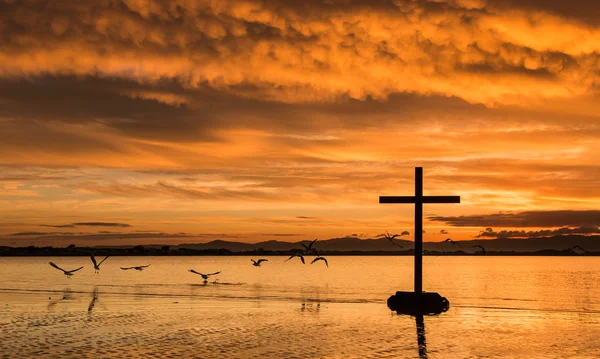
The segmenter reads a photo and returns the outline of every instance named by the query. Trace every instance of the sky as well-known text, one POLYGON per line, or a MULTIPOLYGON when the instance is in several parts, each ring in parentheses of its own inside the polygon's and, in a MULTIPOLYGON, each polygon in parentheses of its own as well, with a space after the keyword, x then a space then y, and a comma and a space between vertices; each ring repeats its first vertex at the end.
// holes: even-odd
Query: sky
POLYGON ((205 242, 218 239, 248 242, 271 240, 293 241, 351 236, 373 239, 387 230, 412 240, 413 206, 378 204, 379 195, 413 195, 415 166, 423 166, 425 195, 461 195, 461 204, 425 204, 424 241, 536 236, 541 234, 598 233, 600 222, 600 2, 549 0, 386 0, 228 0, 110 0, 70 1, 0 0, 0 245, 98 245, 205 242))

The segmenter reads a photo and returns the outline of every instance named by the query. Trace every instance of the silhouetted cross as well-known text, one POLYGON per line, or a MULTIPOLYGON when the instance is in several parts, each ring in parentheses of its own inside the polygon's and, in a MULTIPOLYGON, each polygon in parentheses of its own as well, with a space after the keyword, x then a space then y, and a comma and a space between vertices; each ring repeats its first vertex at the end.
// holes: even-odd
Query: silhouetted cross
POLYGON ((423 196, 423 167, 415 167, 415 196, 379 196, 379 203, 386 204, 415 203, 414 254, 415 260, 414 264, 415 268, 414 279, 414 289, 415 293, 422 293, 422 259, 423 245, 422 241, 423 227, 423 203, 460 203, 460 196, 423 196))

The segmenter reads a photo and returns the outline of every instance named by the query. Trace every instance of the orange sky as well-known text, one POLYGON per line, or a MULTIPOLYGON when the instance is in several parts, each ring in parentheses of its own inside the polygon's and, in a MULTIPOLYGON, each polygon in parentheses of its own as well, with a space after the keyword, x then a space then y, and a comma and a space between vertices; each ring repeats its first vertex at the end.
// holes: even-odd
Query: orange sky
POLYGON ((461 195, 462 204, 425 206, 425 241, 475 238, 484 228, 530 230, 600 226, 600 165, 600 4, 594 1, 569 3, 563 1, 437 0, 425 1, 317 0, 153 1, 148 0, 96 1, 4 1, 0 1, 0 245, 187 243, 222 239, 254 242, 273 239, 291 241, 352 235, 370 239, 384 232, 412 231, 412 206, 377 204, 379 195, 412 195, 414 166, 424 166, 426 195, 461 195), (502 222, 492 215, 502 212, 520 220, 502 222), (564 221, 547 213, 566 209, 564 221), (447 217, 459 216, 475 220, 457 221, 447 217))

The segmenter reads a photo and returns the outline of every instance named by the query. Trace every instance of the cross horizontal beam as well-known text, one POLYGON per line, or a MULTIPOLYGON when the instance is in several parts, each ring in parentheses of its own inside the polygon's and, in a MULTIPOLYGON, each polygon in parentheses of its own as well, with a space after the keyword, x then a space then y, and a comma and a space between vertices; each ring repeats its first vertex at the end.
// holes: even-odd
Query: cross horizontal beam
MULTIPOLYGON (((379 204, 389 204, 396 203, 394 204, 405 203, 416 203, 416 196, 379 196, 379 204)), ((460 203, 460 196, 422 196, 420 203, 460 203)))

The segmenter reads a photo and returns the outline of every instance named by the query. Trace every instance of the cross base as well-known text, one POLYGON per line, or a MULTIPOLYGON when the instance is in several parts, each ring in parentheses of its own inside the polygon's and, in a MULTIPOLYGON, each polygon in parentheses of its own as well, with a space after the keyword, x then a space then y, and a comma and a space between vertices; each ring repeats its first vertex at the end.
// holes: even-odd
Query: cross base
POLYGON ((403 292, 399 291, 388 299, 387 304, 390 309, 397 312, 398 314, 419 315, 424 315, 439 314, 448 310, 450 305, 448 300, 440 295, 439 293, 431 292, 416 293, 414 292, 403 292))

